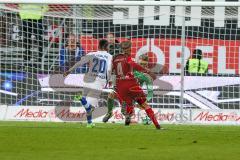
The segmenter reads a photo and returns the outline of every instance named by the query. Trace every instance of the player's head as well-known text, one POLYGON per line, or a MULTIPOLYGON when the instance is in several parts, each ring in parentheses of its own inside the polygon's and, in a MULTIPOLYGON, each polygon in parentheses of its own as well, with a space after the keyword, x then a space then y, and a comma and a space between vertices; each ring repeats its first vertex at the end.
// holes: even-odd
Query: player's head
POLYGON ((124 54, 130 55, 131 53, 131 47, 132 43, 129 41, 123 41, 123 43, 122 41, 120 45, 121 47, 123 55, 124 54))
POLYGON ((148 57, 146 54, 144 54, 140 56, 139 59, 139 64, 143 67, 147 67, 148 65, 149 58, 148 57))
POLYGON ((115 37, 113 33, 109 32, 106 36, 107 39, 109 43, 115 43, 115 37))
POLYGON ((105 51, 108 51, 108 41, 104 39, 103 39, 99 41, 99 48, 98 46, 99 50, 105 51))
POLYGON ((76 35, 71 33, 72 34, 69 34, 67 41, 67 46, 76 46, 77 42, 77 38, 76 35))
POLYGON ((193 52, 192 58, 201 59, 202 59, 202 51, 199 49, 195 49, 193 52))

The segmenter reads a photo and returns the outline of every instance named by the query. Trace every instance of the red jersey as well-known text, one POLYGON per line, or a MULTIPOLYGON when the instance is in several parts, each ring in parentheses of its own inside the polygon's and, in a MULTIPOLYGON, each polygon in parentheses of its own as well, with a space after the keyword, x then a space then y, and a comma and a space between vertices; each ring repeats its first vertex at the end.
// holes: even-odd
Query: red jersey
POLYGON ((139 103, 140 104, 144 103, 146 101, 146 97, 142 89, 134 76, 133 71, 134 70, 136 70, 142 72, 148 72, 148 70, 139 65, 132 60, 130 56, 122 54, 119 54, 113 58, 113 71, 116 76, 117 81, 116 82, 116 86, 115 90, 122 101, 126 102, 127 105, 132 105, 134 101, 139 103))
POLYGON ((149 71, 133 61, 131 57, 131 56, 124 54, 117 54, 113 59, 113 71, 116 76, 117 80, 124 79, 135 79, 134 77, 133 70, 136 70, 142 72, 147 72, 149 71))

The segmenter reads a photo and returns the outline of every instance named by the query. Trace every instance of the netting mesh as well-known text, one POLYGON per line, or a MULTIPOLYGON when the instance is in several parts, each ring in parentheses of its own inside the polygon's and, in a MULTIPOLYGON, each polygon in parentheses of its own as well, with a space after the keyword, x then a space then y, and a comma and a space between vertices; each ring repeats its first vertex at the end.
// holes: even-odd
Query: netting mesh
MULTIPOLYGON (((96 51, 99 39, 105 38, 110 41, 114 38, 114 44, 127 40, 132 40, 132 56, 137 62, 140 55, 147 54, 149 58, 149 67, 158 74, 158 78, 154 83, 154 96, 149 102, 153 107, 166 108, 179 108, 180 104, 181 76, 181 42, 183 17, 185 20, 185 39, 186 41, 184 58, 185 64, 195 49, 201 49, 203 53, 203 59, 209 63, 208 73, 199 75, 185 75, 184 82, 184 107, 189 108, 216 109, 239 109, 240 102, 239 87, 240 82, 239 77, 240 60, 239 55, 240 32, 238 20, 238 7, 187 7, 183 16, 182 7, 166 6, 106 6, 102 5, 98 6, 72 5, 48 5, 48 10, 44 12, 41 21, 27 20, 22 20, 19 15, 21 11, 18 4, 6 4, 0 6, 0 46, 1 56, 0 60, 1 66, 1 85, 0 94, 1 104, 37 106, 41 105, 48 106, 54 105, 59 106, 69 105, 74 106, 78 106, 81 104, 73 99, 81 91, 81 87, 74 86, 74 82, 70 87, 65 85, 61 74, 80 59, 79 57, 92 51, 96 51)), ((98 105, 106 105, 106 100, 107 92, 104 92, 98 105)), ((85 72, 84 68, 80 68, 74 72, 79 75, 85 72)), ((113 47, 112 52, 119 52, 113 47)))
MULTIPOLYGON (((99 20, 108 19, 125 19, 130 18, 134 19, 138 18, 160 16, 166 15, 181 16, 185 16, 194 19, 199 18, 199 14, 203 18, 216 18, 215 20, 223 21, 223 17, 220 15, 224 15, 226 19, 238 19, 238 7, 227 7, 229 6, 223 7, 197 7, 185 6, 185 13, 182 12, 182 6, 173 7, 175 6, 124 6, 102 5, 97 6, 85 5, 72 5, 48 4, 49 9, 44 15, 44 16, 64 18, 85 19, 101 19, 99 20), (223 13, 219 14, 214 14, 219 11, 217 10, 224 11, 223 13), (134 11, 134 13, 129 16, 128 12, 134 11), (116 17, 116 15, 121 15, 121 17, 116 17)), ((19 8, 18 4, 1 4, 1 8, 7 11, 18 13, 19 12, 19 8)), ((45 4, 41 6, 46 6, 45 4)))

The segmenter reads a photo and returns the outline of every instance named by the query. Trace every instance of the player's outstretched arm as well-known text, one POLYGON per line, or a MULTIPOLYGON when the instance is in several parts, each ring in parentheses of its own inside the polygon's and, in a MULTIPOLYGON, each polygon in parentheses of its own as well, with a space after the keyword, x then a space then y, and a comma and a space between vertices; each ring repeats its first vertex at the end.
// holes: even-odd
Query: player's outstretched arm
POLYGON ((68 70, 69 71, 64 72, 63 76, 66 77, 67 76, 74 70, 80 66, 81 66, 86 63, 90 60, 90 55, 87 55, 80 58, 82 59, 78 62, 72 67, 68 70))
POLYGON ((63 73, 63 77, 67 77, 70 73, 71 72, 67 71, 63 73))
POLYGON ((132 66, 134 70, 136 70, 140 72, 143 72, 149 74, 152 78, 154 81, 156 79, 156 75, 153 73, 151 73, 149 69, 145 68, 144 68, 140 65, 136 63, 132 60, 131 59, 130 57, 128 60, 128 63, 132 66))
POLYGON ((129 57, 128 59, 128 63, 132 66, 134 70, 136 70, 140 72, 144 72, 147 73, 150 71, 148 69, 144 68, 140 65, 136 63, 129 57))

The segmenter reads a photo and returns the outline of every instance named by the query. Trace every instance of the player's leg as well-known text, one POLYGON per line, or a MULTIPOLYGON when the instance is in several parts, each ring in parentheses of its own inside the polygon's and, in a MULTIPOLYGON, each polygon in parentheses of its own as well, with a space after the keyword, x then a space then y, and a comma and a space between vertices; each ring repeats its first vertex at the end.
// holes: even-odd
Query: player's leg
POLYGON ((144 109, 149 118, 151 119, 157 129, 160 129, 160 126, 156 118, 152 109, 147 103, 146 95, 144 93, 141 87, 137 84, 133 85, 130 89, 131 94, 130 94, 135 101, 140 105, 140 108, 144 109))
POLYGON ((143 97, 142 97, 137 100, 137 101, 141 108, 145 110, 146 113, 153 123, 157 129, 160 129, 161 128, 158 122, 152 109, 148 104, 145 98, 143 97))
POLYGON ((134 106, 132 105, 128 105, 126 106, 125 117, 125 125, 130 125, 131 121, 131 118, 134 113, 134 106))
POLYGON ((94 110, 98 105, 98 102, 100 98, 100 96, 102 92, 101 90, 90 89, 88 92, 86 99, 89 105, 89 110, 87 112, 87 118, 90 122, 91 120, 91 123, 86 126, 91 128, 95 126, 96 125, 92 123, 92 118, 92 114, 94 110))
POLYGON ((83 96, 83 98, 82 96, 80 100, 86 111, 87 123, 90 124, 92 123, 92 113, 94 109, 94 107, 88 102, 87 97, 83 96))
POLYGON ((83 92, 83 96, 79 98, 81 99, 80 100, 86 111, 87 122, 88 124, 92 124, 92 113, 94 109, 94 107, 91 103, 91 100, 93 103, 94 99, 93 101, 91 97, 87 97, 92 95, 90 94, 92 93, 90 89, 85 88, 83 92))
POLYGON ((127 105, 124 101, 122 104, 121 102, 121 111, 122 115, 126 116, 127 113, 126 108, 127 110, 127 105))
POLYGON ((132 87, 139 84, 134 80, 133 81, 129 80, 131 81, 123 81, 117 84, 116 89, 117 87, 116 93, 122 107, 122 109, 125 114, 125 125, 129 125, 131 121, 131 116, 133 115, 134 111, 134 107, 133 102, 135 97, 135 93, 131 93, 133 92, 129 89, 132 87))
POLYGON ((122 95, 124 102, 125 103, 121 103, 122 110, 125 112, 125 125, 130 125, 132 115, 134 114, 134 107, 133 98, 127 94, 129 93, 127 92, 123 95, 122 95))
POLYGON ((88 108, 86 108, 86 111, 87 123, 88 121, 87 126, 88 128, 92 128, 96 125, 94 123, 93 125, 92 118, 92 114, 94 110, 96 107, 95 102, 99 101, 95 98, 88 96, 87 95, 86 99, 88 103, 88 108))
POLYGON ((112 92, 108 94, 107 105, 108 110, 106 115, 104 116, 103 121, 104 123, 108 122, 108 121, 112 116, 113 115, 112 112, 114 105, 114 100, 116 97, 116 96, 115 92, 112 92))

